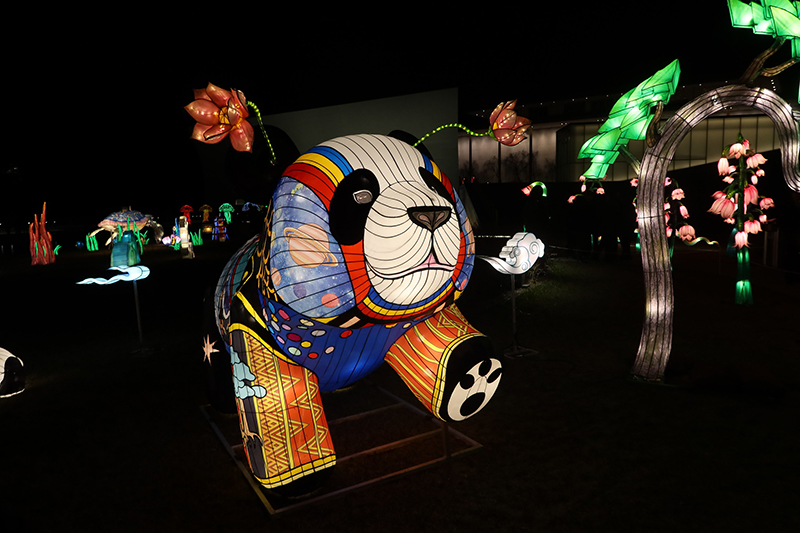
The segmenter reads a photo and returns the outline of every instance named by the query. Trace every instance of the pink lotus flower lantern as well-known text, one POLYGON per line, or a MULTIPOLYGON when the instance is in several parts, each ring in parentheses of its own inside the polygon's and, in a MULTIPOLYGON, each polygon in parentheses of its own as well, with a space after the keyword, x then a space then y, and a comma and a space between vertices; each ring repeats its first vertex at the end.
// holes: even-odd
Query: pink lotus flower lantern
POLYGON ((194 89, 195 100, 185 107, 188 113, 197 121, 192 132, 192 138, 207 144, 216 144, 229 136, 234 150, 251 153, 254 134, 253 126, 246 120, 249 115, 246 98, 241 91, 234 90, 228 91, 210 83, 205 89, 194 89))
POLYGON ((530 126, 530 120, 523 117, 519 117, 514 109, 517 100, 501 103, 495 108, 490 117, 491 131, 493 137, 499 142, 508 146, 513 146, 518 144, 526 138, 524 134, 530 126))

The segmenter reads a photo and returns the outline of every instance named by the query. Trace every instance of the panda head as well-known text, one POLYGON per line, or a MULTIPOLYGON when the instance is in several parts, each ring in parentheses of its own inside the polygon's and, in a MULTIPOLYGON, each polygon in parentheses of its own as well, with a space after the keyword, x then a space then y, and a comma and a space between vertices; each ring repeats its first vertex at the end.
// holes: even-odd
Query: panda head
POLYGON ((285 301, 295 301, 300 308, 311 302, 299 302, 311 294, 320 295, 321 303, 337 302, 331 313, 341 312, 370 298, 370 306, 397 310, 430 308, 431 312, 449 295, 464 288, 471 269, 474 248, 470 226, 460 201, 448 180, 431 160, 411 145, 389 136, 359 135, 339 138, 323 143, 301 157, 286 172, 273 197, 271 268, 276 289, 285 301), (320 275, 327 271, 330 289, 327 293, 320 275), (348 284, 341 279, 346 270, 348 284))

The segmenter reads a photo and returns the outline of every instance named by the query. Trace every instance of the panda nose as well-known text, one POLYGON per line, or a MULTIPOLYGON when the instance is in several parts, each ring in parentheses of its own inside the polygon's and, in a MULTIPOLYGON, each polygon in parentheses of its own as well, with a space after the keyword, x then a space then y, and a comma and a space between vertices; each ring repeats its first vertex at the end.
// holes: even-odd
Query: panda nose
POLYGON ((447 222, 451 214, 450 208, 446 207, 417 207, 408 209, 408 213, 411 220, 416 224, 422 227, 433 231, 447 222))

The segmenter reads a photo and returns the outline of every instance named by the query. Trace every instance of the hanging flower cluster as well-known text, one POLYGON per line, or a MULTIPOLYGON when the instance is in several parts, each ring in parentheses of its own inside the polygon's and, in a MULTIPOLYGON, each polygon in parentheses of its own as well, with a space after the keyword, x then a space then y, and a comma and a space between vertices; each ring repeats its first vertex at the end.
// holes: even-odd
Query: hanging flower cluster
POLYGON ((588 192, 592 192, 599 195, 604 195, 605 193, 602 182, 605 178, 598 179, 594 178, 587 179, 584 175, 581 175, 579 179, 581 183, 580 194, 572 195, 567 199, 568 203, 573 203, 576 198, 588 192))
POLYGON ((750 143, 739 134, 736 142, 723 149, 723 156, 718 163, 718 172, 726 186, 722 191, 715 192, 712 196, 714 200, 709 211, 722 217, 726 222, 735 226, 734 244, 736 248, 749 247, 748 234, 758 234, 761 230, 761 224, 768 220, 763 211, 775 205, 771 198, 760 196, 756 187, 760 178, 764 177, 764 171, 759 167, 767 161, 763 156, 750 148, 750 143))
MULTIPOLYGON (((686 197, 685 191, 680 186, 677 182, 669 177, 665 177, 665 190, 664 213, 666 230, 666 234, 670 241, 670 254, 672 250, 674 241, 677 238, 691 246, 702 240, 711 243, 706 237, 697 237, 695 228, 687 222, 689 215, 688 208, 684 205, 683 201, 686 197)), ((630 180, 631 187, 638 187, 639 183, 638 177, 630 180)), ((636 198, 632 202, 636 210, 636 198)))
POLYGON ((666 197, 664 207, 666 230, 667 237, 677 237, 684 241, 693 241, 697 238, 695 230, 687 221, 689 214, 688 210, 681 200, 685 200, 685 191, 679 186, 677 182, 668 177, 665 180, 666 197))

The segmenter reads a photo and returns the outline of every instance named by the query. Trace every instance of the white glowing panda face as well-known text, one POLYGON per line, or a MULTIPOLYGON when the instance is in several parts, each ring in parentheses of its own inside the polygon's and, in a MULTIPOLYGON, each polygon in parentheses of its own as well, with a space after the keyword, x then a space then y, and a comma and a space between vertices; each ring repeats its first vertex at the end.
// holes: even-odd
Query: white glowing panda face
POLYGON ((452 201, 440 195, 418 172, 410 180, 391 183, 381 183, 381 194, 371 207, 364 230, 364 252, 367 269, 372 285, 382 298, 391 303, 406 305, 424 300, 431 296, 449 280, 457 263, 460 241, 460 226, 452 201))
POLYGON ((422 155, 410 145, 388 137, 367 137, 370 142, 367 154, 361 145, 349 146, 354 152, 360 150, 358 161, 361 166, 339 183, 331 214, 332 231, 339 241, 362 240, 365 265, 370 282, 380 297, 391 304, 409 305, 423 301, 433 295, 449 282, 457 265, 461 241, 461 225, 454 200, 441 182, 427 169, 422 155), (349 212, 349 228, 337 231, 334 212, 349 212))

